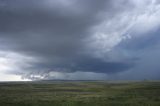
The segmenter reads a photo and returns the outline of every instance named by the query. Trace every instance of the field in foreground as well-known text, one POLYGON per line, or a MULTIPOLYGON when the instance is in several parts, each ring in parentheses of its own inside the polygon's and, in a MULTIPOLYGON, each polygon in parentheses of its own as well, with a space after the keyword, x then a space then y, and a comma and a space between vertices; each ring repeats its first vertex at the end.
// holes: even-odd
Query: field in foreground
POLYGON ((0 106, 160 106, 160 83, 159 81, 153 82, 117 82, 95 81, 46 81, 42 81, 40 82, 16 82, 0 83, 0 106))

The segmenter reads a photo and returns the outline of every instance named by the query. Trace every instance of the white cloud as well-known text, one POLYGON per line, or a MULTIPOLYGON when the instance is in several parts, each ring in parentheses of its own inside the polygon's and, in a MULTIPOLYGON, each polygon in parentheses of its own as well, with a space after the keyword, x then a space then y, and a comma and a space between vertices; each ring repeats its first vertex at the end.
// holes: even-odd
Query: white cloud
POLYGON ((134 25, 131 30, 133 30, 133 32, 144 33, 146 33, 150 31, 155 30, 160 26, 160 19, 159 21, 160 15, 160 6, 159 4, 155 4, 155 2, 151 2, 149 6, 148 5, 144 11, 142 11, 144 12, 136 16, 136 21, 135 19, 134 25))
POLYGON ((1 72, 0 75, 0 81, 30 81, 30 79, 22 79, 21 75, 7 74, 1 72))
POLYGON ((160 5, 155 3, 157 2, 154 0, 133 0, 129 2, 133 5, 134 5, 134 8, 130 8, 123 10, 119 11, 117 14, 110 18, 108 18, 108 13, 106 13, 106 17, 104 14, 104 21, 98 25, 94 26, 92 29, 93 35, 88 38, 87 42, 91 43, 88 45, 91 49, 97 57, 101 57, 103 58, 106 53, 111 50, 120 43, 125 40, 130 39, 133 37, 138 37, 143 35, 147 35, 145 33, 158 29, 160 25, 160 5))
POLYGON ((52 79, 68 80, 103 80, 108 78, 107 74, 101 73, 88 72, 84 72, 78 71, 71 73, 60 72, 56 72, 52 71, 53 72, 46 73, 42 75, 33 75, 33 74, 29 77, 34 80, 45 79, 50 79, 54 80, 52 79))
POLYGON ((22 79, 20 74, 18 74, 22 72, 22 70, 24 70, 26 68, 31 67, 31 63, 30 65, 29 62, 34 62, 35 60, 31 57, 25 56, 14 52, 6 51, 0 51, 0 81, 11 81, 26 80, 28 79, 22 79), (15 74, 12 74, 13 73, 15 74))

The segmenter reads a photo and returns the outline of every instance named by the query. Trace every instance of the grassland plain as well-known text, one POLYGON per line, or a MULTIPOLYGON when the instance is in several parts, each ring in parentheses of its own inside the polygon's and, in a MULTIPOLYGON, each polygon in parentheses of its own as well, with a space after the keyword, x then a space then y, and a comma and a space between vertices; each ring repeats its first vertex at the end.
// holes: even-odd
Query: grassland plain
POLYGON ((0 106, 160 106, 160 82, 158 81, 154 81, 132 82, 118 82, 96 81, 39 81, 37 82, 6 82, 0 83, 0 106))

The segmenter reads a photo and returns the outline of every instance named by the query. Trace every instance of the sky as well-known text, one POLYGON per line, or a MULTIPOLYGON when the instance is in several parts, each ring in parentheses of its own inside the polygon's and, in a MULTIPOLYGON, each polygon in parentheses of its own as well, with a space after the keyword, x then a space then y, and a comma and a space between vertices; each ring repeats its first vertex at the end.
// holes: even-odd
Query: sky
POLYGON ((44 80, 147 80, 160 80, 160 1, 158 0, 0 0, 0 81, 21 81, 44 80))

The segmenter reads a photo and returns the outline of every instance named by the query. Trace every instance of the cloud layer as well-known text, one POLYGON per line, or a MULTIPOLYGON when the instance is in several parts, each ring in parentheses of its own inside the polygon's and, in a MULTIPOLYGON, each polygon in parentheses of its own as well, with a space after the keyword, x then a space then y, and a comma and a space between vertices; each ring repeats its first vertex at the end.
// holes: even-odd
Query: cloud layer
POLYGON ((0 61, 1 71, 5 73, 19 75, 24 78, 33 79, 124 79, 159 79, 160 77, 159 70, 160 68, 158 64, 160 56, 159 57, 160 47, 159 39, 160 13, 160 3, 156 0, 127 0, 129 1, 121 0, 116 1, 110 0, 56 0, 34 0, 16 0, 12 1, 8 0, 0 0, 0 61))

